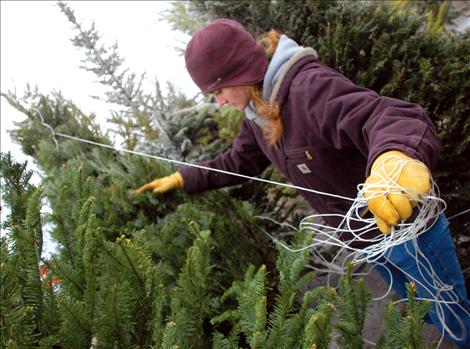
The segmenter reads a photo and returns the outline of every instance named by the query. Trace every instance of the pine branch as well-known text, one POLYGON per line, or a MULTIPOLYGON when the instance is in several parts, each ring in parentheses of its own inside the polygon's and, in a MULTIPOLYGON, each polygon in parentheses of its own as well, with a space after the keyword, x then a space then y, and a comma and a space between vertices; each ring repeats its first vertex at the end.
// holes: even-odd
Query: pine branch
POLYGON ((99 45, 100 36, 95 28, 94 22, 90 29, 84 29, 77 19, 72 9, 66 4, 58 1, 58 5, 78 33, 71 41, 75 46, 85 50, 87 59, 82 62, 89 62, 89 66, 84 65, 81 68, 92 72, 101 78, 100 82, 115 91, 106 93, 108 102, 124 106, 129 110, 115 113, 111 121, 115 122, 121 129, 120 134, 125 138, 127 149, 134 149, 135 145, 132 134, 143 127, 150 139, 160 138, 167 151, 174 156, 178 155, 175 145, 171 142, 164 124, 167 107, 164 100, 161 96, 160 88, 157 81, 156 88, 158 93, 156 98, 146 96, 142 90, 142 84, 146 74, 141 75, 140 79, 136 82, 136 75, 121 67, 124 60, 118 53, 118 47, 117 43, 110 47, 99 45), (158 132, 158 136, 153 134, 154 132, 150 124, 150 116, 153 116, 154 125, 158 132), (150 105, 148 101, 154 101, 150 105))
POLYGON ((383 333, 380 338, 377 344, 377 349, 391 349, 403 347, 406 347, 405 343, 402 340, 401 331, 402 333, 400 320, 401 318, 400 313, 391 302, 387 307, 384 320, 383 333))
MULTIPOLYGON (((90 222, 89 218, 93 213, 95 198, 89 196, 83 204, 75 206, 80 209, 79 210, 76 229, 75 229, 74 233, 76 240, 76 248, 81 255, 84 256, 83 251, 84 253, 85 241, 85 235, 88 224, 90 222)), ((83 256, 82 261, 78 266, 78 268, 83 268, 83 256)))
POLYGON ((91 324, 85 310, 86 308, 84 303, 66 295, 62 295, 59 300, 59 310, 61 317, 61 327, 58 334, 61 345, 65 348, 89 348, 92 341, 92 337, 91 324))
POLYGON ((69 231, 72 231, 71 226, 69 223, 68 217, 62 215, 58 212, 68 212, 68 206, 66 203, 66 199, 69 193, 69 187, 66 185, 64 185, 59 193, 58 200, 54 200, 54 206, 53 204, 54 211, 52 214, 52 220, 56 222, 57 228, 53 234, 55 238, 65 246, 66 252, 68 259, 73 267, 75 267, 75 259, 72 246, 72 237, 69 231))
POLYGON ((94 202, 97 200, 93 197, 90 197, 84 205, 85 207, 89 202, 90 207, 87 209, 88 215, 84 235, 84 239, 83 256, 82 256, 85 275, 85 287, 84 300, 87 307, 87 314, 91 322, 94 318, 94 313, 96 305, 96 295, 97 283, 96 279, 97 275, 96 267, 97 247, 95 232, 97 228, 96 218, 94 212, 94 202))
POLYGON ((427 302, 418 302, 416 299, 416 286, 414 283, 410 283, 406 285, 407 287, 407 291, 408 301, 405 307, 405 316, 402 325, 405 332, 405 337, 408 342, 408 346, 418 349, 424 349, 425 347, 422 341, 421 334, 424 323, 424 317, 429 309, 431 303, 427 302))
POLYGON ((363 278, 356 281, 352 277, 353 264, 349 262, 347 274, 340 279, 340 283, 338 295, 337 306, 339 318, 342 319, 334 325, 339 331, 339 335, 338 342, 346 348, 357 349, 362 348, 362 332, 368 304, 371 298, 371 293, 367 290, 363 278))
POLYGON ((15 225, 20 225, 26 214, 26 205, 28 201, 27 198, 35 188, 29 183, 33 173, 32 171, 27 170, 27 162, 21 164, 14 161, 10 152, 6 153, 0 153, 0 167, 2 195, 2 200, 10 210, 10 214, 6 218, 6 219, 1 225, 1 229, 6 229, 15 225))
POLYGON ((99 326, 96 332, 96 336, 99 343, 113 344, 113 347, 125 349, 130 347, 133 342, 134 320, 134 313, 137 301, 131 285, 127 282, 123 282, 116 284, 111 280, 107 280, 98 294, 98 300, 96 314, 96 322, 99 326))
POLYGON ((139 284, 140 287, 144 288, 144 281, 143 279, 136 269, 125 248, 125 244, 129 244, 130 241, 123 236, 122 236, 116 240, 116 242, 121 249, 137 280, 138 280, 139 284))
POLYGON ((222 333, 218 332, 215 332, 212 339, 212 349, 232 349, 237 348, 236 342, 231 341, 230 339, 225 337, 222 333))
POLYGON ((8 347, 27 348, 32 346, 36 339, 34 335, 34 324, 31 320, 34 315, 32 306, 26 306, 23 300, 20 280, 19 276, 22 272, 20 267, 21 263, 19 255, 8 248, 8 241, 6 237, 0 237, 0 244, 0 323, 1 327, 0 336, 0 347, 8 347))
MULTIPOLYGON (((307 264, 311 254, 309 248, 299 253, 293 253, 279 246, 278 248, 279 254, 276 264, 279 275, 279 283, 278 287, 279 293, 276 299, 273 312, 270 314, 269 319, 270 328, 269 329, 268 346, 272 347, 291 340, 286 335, 288 332, 288 321, 294 308, 294 302, 300 290, 313 280, 313 273, 309 272, 302 275, 305 271, 305 266, 307 264)), ((299 233, 295 233, 292 243, 292 248, 298 248, 310 244, 311 236, 307 234, 299 233)))
MULTIPOLYGON (((133 88, 125 88, 123 81, 128 69, 118 75, 118 71, 124 60, 117 52, 117 43, 110 48, 111 53, 108 54, 108 49, 102 46, 97 46, 100 36, 96 30, 93 22, 91 29, 84 29, 78 21, 72 9, 66 4, 62 2, 58 2, 57 4, 73 25, 78 34, 72 41, 75 46, 86 49, 86 53, 88 60, 96 66, 88 67, 82 66, 85 70, 93 72, 99 76, 105 78, 101 82, 116 88, 124 98, 122 99, 111 101, 120 104, 124 104, 138 110, 139 106, 134 102, 135 93, 133 88)), ((133 87, 135 76, 128 76, 129 87, 133 87)))
POLYGON ((312 295, 313 298, 318 298, 318 304, 315 310, 310 317, 304 331, 303 346, 304 349, 309 349, 315 346, 318 349, 326 349, 330 347, 330 344, 333 337, 333 325, 332 318, 336 313, 336 308, 333 304, 336 298, 336 294, 335 289, 321 287, 316 289, 312 295))
POLYGON ((163 349, 178 349, 179 347, 175 344, 176 342, 176 329, 177 325, 174 321, 169 321, 164 331, 162 342, 160 348, 163 349))
POLYGON ((34 331, 37 336, 44 332, 43 313, 43 297, 41 281, 39 271, 39 263, 40 253, 38 249, 42 241, 42 229, 40 217, 41 197, 43 189, 39 187, 28 199, 26 214, 22 227, 14 227, 18 232, 17 234, 18 238, 15 242, 15 250, 20 256, 21 271, 24 275, 24 280, 22 285, 22 296, 25 307, 30 307, 33 311, 33 317, 34 331))
POLYGON ((76 267, 72 266, 66 270, 63 268, 67 266, 62 260, 62 263, 57 259, 53 257, 52 259, 54 262, 55 268, 59 271, 60 271, 61 276, 63 276, 65 280, 72 283, 79 292, 82 295, 85 291, 84 285, 81 282, 81 280, 77 280, 73 277, 71 276, 69 272, 75 271, 76 273, 76 267))
POLYGON ((185 263, 179 275, 177 286, 173 291, 171 297, 171 312, 170 317, 177 325, 176 329, 177 333, 177 344, 183 347, 199 347, 207 345, 207 339, 203 337, 202 328, 202 321, 208 314, 212 297, 209 287, 209 278, 211 274, 212 266, 210 262, 210 252, 212 244, 210 236, 210 231, 201 231, 196 223, 192 222, 188 227, 192 233, 197 236, 192 247, 188 249, 185 263), (193 299, 198 299, 198 303, 193 302, 193 299))
POLYGON ((379 340, 377 347, 379 349, 389 349, 401 347, 421 349, 425 348, 421 335, 424 323, 424 318, 430 307, 430 302, 418 302, 416 299, 416 287, 414 283, 406 284, 407 289, 408 301, 405 307, 405 311, 402 316, 393 304, 389 304, 384 321, 384 328, 383 333, 379 340))

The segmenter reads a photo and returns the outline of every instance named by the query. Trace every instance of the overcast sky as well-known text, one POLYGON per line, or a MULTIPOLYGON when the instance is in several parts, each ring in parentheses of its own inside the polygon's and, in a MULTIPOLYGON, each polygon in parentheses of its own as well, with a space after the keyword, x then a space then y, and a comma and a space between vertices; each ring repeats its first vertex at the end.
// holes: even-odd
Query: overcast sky
MULTIPOLYGON (((105 88, 96 82, 96 76, 79 68, 80 60, 84 58, 83 53, 73 46, 70 41, 74 34, 71 24, 61 12, 55 1, 7 1, 1 0, 1 91, 16 90, 21 96, 27 83, 38 86, 40 92, 47 93, 53 90, 61 91, 66 99, 70 99, 86 113, 95 112, 102 119, 106 119, 109 115, 110 106, 92 99, 89 95, 103 95, 105 88)), ((178 55, 174 47, 183 47, 190 37, 172 30, 167 22, 159 20, 159 14, 170 6, 169 2, 161 1, 70 1, 69 4, 75 11, 76 18, 87 27, 94 20, 97 29, 102 36, 102 42, 109 45, 118 42, 120 55, 125 58, 124 65, 139 75, 146 71, 150 82, 155 75, 164 87, 166 81, 171 81, 192 97, 197 90, 184 67, 184 58, 178 55)), ((7 104, 4 99, 0 99, 1 107, 1 151, 13 151, 17 160, 25 159, 19 151, 18 146, 11 144, 7 131, 13 127, 12 120, 19 120, 24 117, 7 104)), ((470 25, 469 17, 459 23, 464 27, 470 25)))
MULTIPOLYGON (((71 24, 60 10, 55 1, 1 1, 1 91, 15 90, 21 96, 28 82, 32 86, 38 85, 40 93, 48 93, 54 90, 61 91, 65 98, 70 99, 87 113, 96 112, 100 118, 106 119, 112 106, 98 102, 89 96, 94 95, 103 95, 105 88, 96 82, 96 76, 79 68, 84 57, 83 52, 73 46, 70 40, 74 35, 71 24)), ((184 60, 173 47, 184 47, 189 38, 187 35, 173 31, 167 22, 159 20, 159 13, 169 7, 168 2, 158 1, 72 1, 68 3, 74 9, 77 19, 87 27, 94 20, 97 30, 102 36, 102 43, 109 45, 118 42, 120 55, 125 59, 124 65, 139 75, 146 71, 149 84, 155 76, 164 86, 166 81, 171 81, 189 95, 193 95, 198 91, 184 68, 184 60)), ((1 148, 3 152, 12 150, 18 158, 22 158, 16 146, 12 145, 6 131, 14 126, 11 121, 23 118, 22 114, 17 112, 2 98, 1 103, 1 148)))
MULTIPOLYGON (((40 93, 47 94, 53 91, 61 91, 64 97, 73 101, 86 113, 96 112, 100 120, 106 120, 110 115, 109 111, 113 106, 92 99, 90 95, 102 95, 106 89, 98 83, 95 75, 79 68, 84 57, 84 53, 73 46, 70 40, 75 34, 70 23, 54 1, 2 1, 0 2, 1 10, 1 92, 16 91, 21 97, 28 82, 32 86, 38 86, 40 93)), ((123 65, 139 75, 145 71, 150 84, 156 76, 163 87, 169 80, 191 97, 197 93, 197 89, 184 67, 184 59, 176 52, 175 47, 185 47, 185 43, 189 40, 189 36, 172 30, 167 22, 159 20, 159 14, 170 6, 168 2, 156 1, 68 1, 78 20, 88 28, 92 20, 102 37, 102 44, 111 45, 117 42, 119 46, 119 53, 125 60, 123 65)), ((1 152, 11 151, 16 161, 29 160, 22 154, 18 145, 12 143, 7 130, 14 128, 13 121, 24 120, 24 115, 18 112, 1 97, 1 152)), ((45 250, 50 251, 50 241, 46 240, 45 250)), ((40 179, 36 175, 34 181, 37 185, 40 179)), ((6 215, 3 209, 2 218, 6 215)))

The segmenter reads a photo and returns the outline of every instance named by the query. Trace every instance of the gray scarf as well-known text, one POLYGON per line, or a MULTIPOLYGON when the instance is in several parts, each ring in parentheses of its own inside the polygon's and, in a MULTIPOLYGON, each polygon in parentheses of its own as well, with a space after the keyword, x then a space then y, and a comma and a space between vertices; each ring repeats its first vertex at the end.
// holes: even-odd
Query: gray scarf
MULTIPOLYGON (((317 53, 311 48, 304 48, 285 35, 281 35, 279 43, 266 72, 263 83, 263 99, 266 101, 273 102, 276 98, 278 92, 282 82, 286 74, 292 65, 302 58, 309 55, 313 55, 317 58, 317 53)), ((253 121, 263 128, 265 125, 265 119, 256 114, 253 102, 250 102, 248 106, 245 109, 245 114, 248 119, 253 121)))

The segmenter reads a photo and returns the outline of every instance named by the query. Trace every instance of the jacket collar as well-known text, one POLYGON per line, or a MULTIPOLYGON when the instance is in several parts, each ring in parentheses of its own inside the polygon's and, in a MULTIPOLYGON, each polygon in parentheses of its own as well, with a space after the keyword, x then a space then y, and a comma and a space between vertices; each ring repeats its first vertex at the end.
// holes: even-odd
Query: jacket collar
MULTIPOLYGON (((292 74, 293 67, 298 66, 298 62, 303 61, 307 57, 309 62, 312 58, 317 59, 317 54, 313 48, 304 48, 300 46, 294 41, 285 35, 281 35, 279 43, 275 53, 272 58, 263 81, 263 99, 270 102, 277 101, 281 103, 286 92, 284 87, 281 91, 281 86, 286 85, 283 83, 288 81, 287 85, 290 85, 291 80, 295 74, 292 74), (290 79, 285 78, 290 77, 290 79)), ((245 114, 248 119, 253 121, 263 128, 265 124, 265 119, 256 114, 254 105, 251 101, 245 110, 245 114)), ((296 74, 299 69, 294 69, 296 74)))
POLYGON ((283 103, 287 95, 292 81, 301 69, 307 64, 317 60, 316 56, 308 55, 304 55, 298 58, 291 66, 288 71, 286 71, 282 79, 277 86, 277 90, 273 91, 276 94, 271 95, 271 100, 276 100, 280 107, 283 103))

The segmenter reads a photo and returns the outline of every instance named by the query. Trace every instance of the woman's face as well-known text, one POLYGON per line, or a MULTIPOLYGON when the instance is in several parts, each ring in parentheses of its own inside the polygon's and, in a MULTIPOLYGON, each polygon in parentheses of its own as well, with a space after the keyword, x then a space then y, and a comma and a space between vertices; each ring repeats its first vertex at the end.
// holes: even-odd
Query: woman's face
POLYGON ((232 107, 240 110, 244 110, 248 106, 250 99, 249 88, 246 86, 232 86, 228 87, 224 87, 220 89, 214 91, 210 93, 216 100, 219 105, 223 106, 227 104, 232 107))

